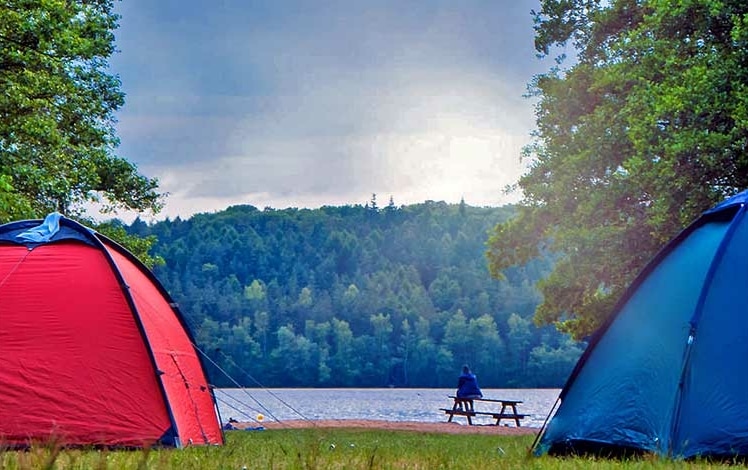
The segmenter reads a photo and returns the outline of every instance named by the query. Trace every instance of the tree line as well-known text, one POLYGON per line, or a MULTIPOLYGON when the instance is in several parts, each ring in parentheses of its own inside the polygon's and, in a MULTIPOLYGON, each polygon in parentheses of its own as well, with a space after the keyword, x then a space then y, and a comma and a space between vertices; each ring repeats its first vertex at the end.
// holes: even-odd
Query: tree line
POLYGON ((180 306, 205 356, 212 381, 220 386, 241 385, 340 387, 452 387, 462 364, 469 364, 480 376, 483 387, 560 387, 581 352, 581 346, 551 327, 536 328, 531 319, 540 298, 533 284, 552 268, 549 259, 538 259, 506 271, 506 280, 498 282, 489 276, 484 252, 487 231, 514 212, 513 207, 483 208, 429 201, 420 204, 397 207, 392 200, 385 208, 378 208, 375 196, 368 204, 314 209, 260 209, 250 206, 235 206, 220 212, 148 224, 138 219, 127 227, 129 234, 158 239, 152 250, 166 262, 154 270, 180 306))

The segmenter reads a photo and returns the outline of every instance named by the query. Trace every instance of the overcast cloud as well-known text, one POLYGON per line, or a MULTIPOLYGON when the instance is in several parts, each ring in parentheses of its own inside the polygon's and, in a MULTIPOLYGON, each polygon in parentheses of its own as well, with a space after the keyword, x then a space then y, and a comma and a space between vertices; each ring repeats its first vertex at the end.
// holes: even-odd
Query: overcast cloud
POLYGON ((375 192, 383 205, 392 196, 397 205, 434 200, 457 202, 462 198, 470 205, 498 205, 509 201, 501 190, 521 175, 520 148, 528 142, 534 121, 532 101, 522 97, 532 76, 547 67, 534 56, 531 9, 537 8, 537 0, 435 1, 356 1, 126 0, 116 4, 122 17, 116 40, 120 52, 111 60, 113 72, 120 75, 127 98, 117 128, 121 138, 120 155, 137 164, 143 174, 160 179, 162 191, 170 193, 163 216, 189 216, 196 212, 213 212, 238 203, 277 208, 366 203, 375 192))

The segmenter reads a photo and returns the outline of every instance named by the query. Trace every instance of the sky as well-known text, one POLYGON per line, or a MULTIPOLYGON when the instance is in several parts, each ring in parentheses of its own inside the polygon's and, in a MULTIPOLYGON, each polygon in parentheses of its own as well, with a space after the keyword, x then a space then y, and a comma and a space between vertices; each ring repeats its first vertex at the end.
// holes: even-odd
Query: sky
POLYGON ((169 194, 160 218, 188 217, 199 212, 216 212, 237 204, 276 208, 366 204, 375 193, 380 207, 392 200, 397 206, 433 200, 493 207, 517 200, 517 195, 504 194, 504 186, 515 182, 524 170, 520 156, 534 126, 534 103, 523 96, 532 77, 550 67, 535 56, 531 13, 539 0, 124 0, 115 4, 121 23, 115 34, 118 51, 110 60, 111 72, 120 77, 127 102, 117 114, 118 155, 137 165, 141 174, 160 179, 160 190, 169 194))

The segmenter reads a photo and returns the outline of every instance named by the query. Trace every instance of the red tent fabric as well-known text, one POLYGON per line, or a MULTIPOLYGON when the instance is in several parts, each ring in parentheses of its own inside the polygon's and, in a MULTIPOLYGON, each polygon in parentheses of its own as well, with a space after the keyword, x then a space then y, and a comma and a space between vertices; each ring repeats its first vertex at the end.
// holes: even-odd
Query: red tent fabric
POLYGON ((0 432, 0 444, 16 446, 52 441, 65 445, 141 446, 164 445, 180 447, 190 445, 220 445, 224 441, 212 391, 189 332, 172 300, 153 275, 134 256, 112 241, 71 220, 58 217, 57 230, 44 241, 24 239, 22 234, 39 225, 40 221, 17 222, 0 226, 0 432))

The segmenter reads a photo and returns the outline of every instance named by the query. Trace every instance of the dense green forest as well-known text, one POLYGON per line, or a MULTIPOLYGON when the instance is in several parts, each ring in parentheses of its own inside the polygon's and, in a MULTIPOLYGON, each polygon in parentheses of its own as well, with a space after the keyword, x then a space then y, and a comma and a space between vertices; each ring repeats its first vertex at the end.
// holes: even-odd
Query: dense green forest
POLYGON ((131 234, 159 237, 153 251, 166 261, 154 271, 178 303, 206 359, 211 379, 215 385, 341 387, 453 387, 462 364, 470 364, 484 387, 554 387, 562 385, 583 348, 551 327, 536 328, 530 319, 540 300, 534 284, 552 269, 549 259, 539 259, 505 271, 505 281, 490 278, 485 257, 487 234, 495 224, 513 215, 513 207, 483 208, 429 201, 418 205, 378 207, 375 195, 368 204, 314 209, 258 209, 249 205, 229 207, 226 211, 148 224, 136 219, 127 229, 131 234))

